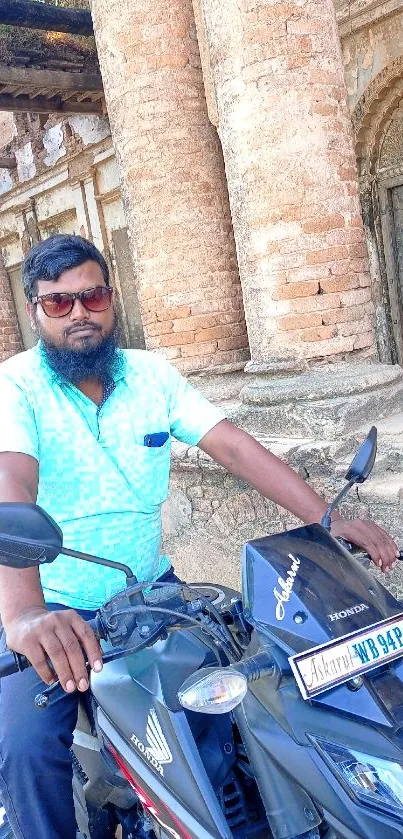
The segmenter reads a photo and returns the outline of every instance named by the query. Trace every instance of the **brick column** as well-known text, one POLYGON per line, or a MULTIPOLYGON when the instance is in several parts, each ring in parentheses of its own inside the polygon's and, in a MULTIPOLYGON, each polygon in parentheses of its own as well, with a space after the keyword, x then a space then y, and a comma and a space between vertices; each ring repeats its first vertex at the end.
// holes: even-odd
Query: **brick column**
POLYGON ((0 362, 4 361, 8 357, 18 352, 22 349, 20 333, 13 299, 8 276, 4 264, 3 257, 0 250, 0 362))
POLYGON ((228 184, 252 360, 249 370, 302 360, 333 356, 374 355, 375 349, 370 281, 359 201, 355 159, 334 8, 329 0, 196 0, 202 7, 228 184))
POLYGON ((109 118, 120 174, 147 348, 161 350, 182 369, 192 371, 229 365, 242 366, 249 356, 243 306, 221 149, 216 132, 208 120, 191 0, 92 0, 92 12, 109 118))

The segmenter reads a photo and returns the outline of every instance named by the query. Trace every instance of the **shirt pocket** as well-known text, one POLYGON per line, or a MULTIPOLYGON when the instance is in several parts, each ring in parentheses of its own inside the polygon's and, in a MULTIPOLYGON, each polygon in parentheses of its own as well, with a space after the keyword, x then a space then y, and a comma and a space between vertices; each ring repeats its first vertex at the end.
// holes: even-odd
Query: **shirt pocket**
POLYGON ((135 477, 133 488, 135 494, 143 504, 149 507, 154 507, 161 504, 167 497, 169 485, 170 462, 171 448, 171 438, 169 437, 162 447, 151 447, 135 444, 134 449, 135 464, 133 464, 135 477))

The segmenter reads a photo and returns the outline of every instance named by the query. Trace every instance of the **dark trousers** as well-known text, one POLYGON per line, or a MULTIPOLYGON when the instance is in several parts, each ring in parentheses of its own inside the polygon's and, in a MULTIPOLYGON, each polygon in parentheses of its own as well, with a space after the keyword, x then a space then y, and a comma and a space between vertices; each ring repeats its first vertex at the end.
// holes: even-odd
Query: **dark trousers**
MULTIPOLYGON (((34 705, 34 697, 46 687, 33 669, 29 668, 21 673, 0 680, 0 795, 16 839, 75 839, 77 827, 75 819, 72 786, 72 765, 70 751, 78 714, 78 704, 83 695, 78 693, 67 694, 60 688, 54 692, 47 709, 37 710, 34 705)), ((170 582, 178 581, 171 570, 159 580, 170 582)), ((80 612, 87 619, 94 613, 80 612)), ((64 608, 55 604, 54 608, 64 608)))

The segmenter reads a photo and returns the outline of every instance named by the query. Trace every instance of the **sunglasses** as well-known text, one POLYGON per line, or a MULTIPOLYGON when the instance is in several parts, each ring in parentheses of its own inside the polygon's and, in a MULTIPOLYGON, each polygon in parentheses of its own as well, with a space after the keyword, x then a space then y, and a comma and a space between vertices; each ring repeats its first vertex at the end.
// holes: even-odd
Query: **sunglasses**
POLYGON ((70 314, 74 306, 75 300, 79 300, 87 311, 92 312, 99 312, 107 310, 110 306, 113 292, 113 288, 102 286, 96 286, 77 293, 59 292, 51 293, 31 298, 32 304, 40 304, 45 315, 51 318, 60 318, 70 314))

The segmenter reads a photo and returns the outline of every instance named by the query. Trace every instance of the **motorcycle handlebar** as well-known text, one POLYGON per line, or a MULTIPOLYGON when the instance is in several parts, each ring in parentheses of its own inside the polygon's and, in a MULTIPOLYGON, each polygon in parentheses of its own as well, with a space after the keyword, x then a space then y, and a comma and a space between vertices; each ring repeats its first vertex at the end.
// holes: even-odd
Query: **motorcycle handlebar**
MULTIPOLYGON (((11 650, 7 650, 0 654, 0 679, 24 670, 32 666, 28 659, 24 656, 11 650)), ((342 539, 338 539, 360 563, 364 565, 368 564, 371 560, 369 554, 354 548, 351 544, 347 543, 342 539)), ((95 618, 88 621, 99 640, 101 635, 101 629, 99 621, 95 618)), ((399 553, 398 560, 403 560, 403 549, 399 553)))
MULTIPOLYGON (((11 650, 7 650, 0 654, 0 679, 24 670, 32 666, 30 661, 24 656, 11 650)), ((95 619, 87 621, 92 627, 98 638, 99 636, 99 624, 95 619)))
MULTIPOLYGON (((347 549, 350 554, 362 564, 366 565, 372 562, 370 555, 357 546, 353 545, 342 538, 338 538, 337 541, 339 541, 341 545, 347 549)), ((396 560, 400 561, 403 560, 403 550, 400 550, 396 560)))
POLYGON ((8 650, 0 655, 0 678, 2 678, 13 674, 25 669, 30 666, 30 662, 24 656, 20 656, 12 651, 8 650))

